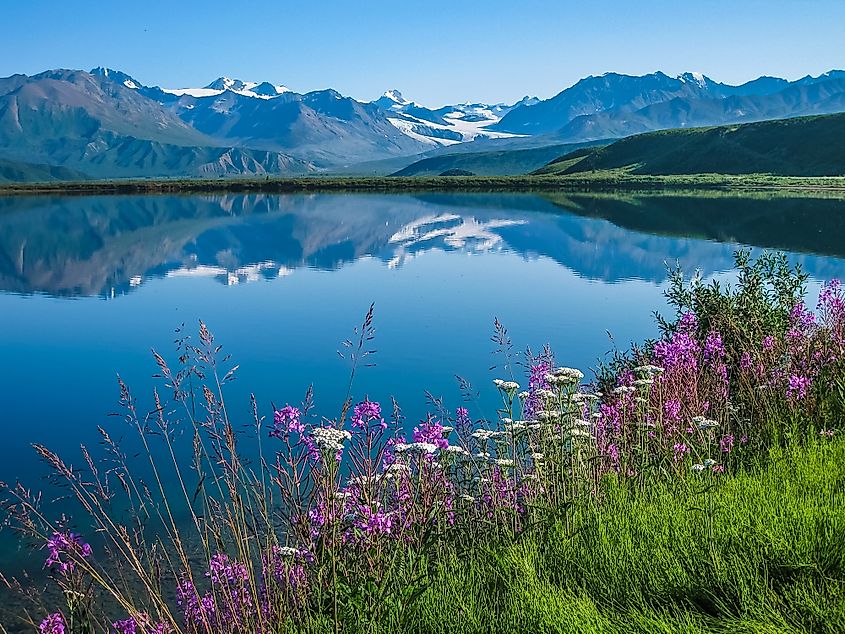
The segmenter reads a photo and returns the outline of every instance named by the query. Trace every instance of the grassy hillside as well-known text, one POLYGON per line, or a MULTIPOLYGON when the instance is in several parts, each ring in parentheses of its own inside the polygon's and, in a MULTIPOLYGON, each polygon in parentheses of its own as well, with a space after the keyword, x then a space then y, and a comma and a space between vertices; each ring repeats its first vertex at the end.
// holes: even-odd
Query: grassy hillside
POLYGON ((85 180, 89 176, 79 171, 62 167, 40 164, 25 163, 0 159, 0 183, 9 182, 17 183, 26 182, 71 181, 85 180))
POLYGON ((437 176, 450 170, 463 170, 481 176, 526 174, 546 164, 551 160, 562 155, 586 146, 594 147, 597 142, 573 144, 560 144, 543 147, 515 150, 503 150, 441 155, 420 160, 394 173, 393 176, 437 176))
POLYGON ((671 130, 632 136, 603 147, 587 151, 582 149, 562 156, 534 173, 538 175, 565 175, 596 171, 623 169, 636 175, 677 175, 715 173, 724 174, 771 174, 783 176, 837 176, 845 173, 845 114, 779 120, 748 124, 681 130, 671 130))

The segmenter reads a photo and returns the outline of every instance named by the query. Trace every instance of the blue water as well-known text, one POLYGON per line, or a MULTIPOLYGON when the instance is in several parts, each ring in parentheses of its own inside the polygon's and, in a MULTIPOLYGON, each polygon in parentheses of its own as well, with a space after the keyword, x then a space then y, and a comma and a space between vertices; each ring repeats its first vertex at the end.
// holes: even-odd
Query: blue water
POLYGON ((0 480, 40 485, 43 472, 29 445, 41 442, 80 465, 79 443, 96 448, 98 424, 119 437, 126 429, 109 413, 117 411, 117 372, 130 384, 142 411, 151 411, 152 347, 172 361, 177 327, 193 333, 202 318, 240 368, 228 391, 229 413, 246 424, 250 418, 249 394, 254 392, 265 415, 274 404, 297 404, 313 382, 318 412, 335 416, 345 392, 350 366, 336 353, 374 301, 376 365, 357 375, 355 394, 388 403, 395 396, 412 426, 428 409, 425 390, 443 398, 450 409, 462 404, 456 373, 482 391, 474 416, 495 416, 493 320, 505 323, 516 350, 552 345, 561 363, 589 370, 612 349, 658 334, 651 311, 663 310, 668 264, 730 279, 737 244, 783 249, 811 275, 811 292, 821 280, 845 275, 845 248, 840 243, 845 204, 833 200, 657 197, 627 198, 577 196, 555 199, 526 195, 440 195, 395 195, 47 197, 0 199, 0 426, 0 480))

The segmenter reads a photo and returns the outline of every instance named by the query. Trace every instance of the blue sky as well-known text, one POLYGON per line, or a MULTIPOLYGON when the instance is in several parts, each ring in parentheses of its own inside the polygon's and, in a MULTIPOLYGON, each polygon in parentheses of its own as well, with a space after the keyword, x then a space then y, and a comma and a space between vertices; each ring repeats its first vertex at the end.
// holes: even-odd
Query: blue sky
POLYGON ((553 2, 488 0, 430 2, 237 0, 115 2, 54 0, 12 0, 3 7, 4 21, 0 28, 0 75, 30 74, 57 67, 89 69, 100 64, 126 71, 145 84, 175 87, 203 86, 220 75, 284 84, 299 92, 330 87, 362 100, 375 98, 388 88, 398 88, 407 97, 431 106, 466 100, 512 101, 526 94, 549 97, 584 76, 609 71, 640 74, 661 70, 674 75, 689 70, 702 72, 717 80, 738 83, 766 73, 792 78, 845 67, 845 3, 841 0, 768 1, 684 0, 590 0, 553 2))

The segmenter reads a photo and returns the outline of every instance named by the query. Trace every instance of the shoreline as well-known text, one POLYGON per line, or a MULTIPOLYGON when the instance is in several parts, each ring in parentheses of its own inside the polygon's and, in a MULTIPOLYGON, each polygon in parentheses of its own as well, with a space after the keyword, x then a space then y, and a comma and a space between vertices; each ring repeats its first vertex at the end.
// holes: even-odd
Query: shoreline
POLYGON ((400 177, 330 177, 253 179, 249 178, 217 179, 140 179, 0 184, 0 196, 56 195, 192 194, 196 193, 275 194, 332 192, 345 193, 463 192, 472 193, 494 192, 505 193, 594 192, 635 191, 648 192, 713 191, 743 193, 757 192, 812 193, 845 193, 845 177, 806 177, 774 176, 762 174, 740 175, 713 174, 681 176, 645 176, 599 173, 593 176, 520 176, 400 177))

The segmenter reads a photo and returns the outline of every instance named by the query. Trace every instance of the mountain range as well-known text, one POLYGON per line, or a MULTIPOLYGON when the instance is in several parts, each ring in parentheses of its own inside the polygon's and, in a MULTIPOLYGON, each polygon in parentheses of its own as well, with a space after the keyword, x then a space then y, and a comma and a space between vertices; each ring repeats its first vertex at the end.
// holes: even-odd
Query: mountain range
MULTIPOLYGON (((612 73, 584 79, 547 100, 527 97, 513 104, 464 103, 433 108, 405 99, 398 90, 389 90, 371 102, 359 101, 330 89, 299 93, 277 82, 256 82, 222 77, 201 88, 164 88, 144 85, 125 72, 100 67, 89 71, 57 69, 31 76, 17 74, 0 80, 0 180, 38 180, 91 178, 292 175, 332 172, 371 172, 393 173, 421 159, 471 152, 493 152, 608 141, 650 131, 756 121, 845 111, 845 70, 792 81, 765 76, 738 86, 719 83, 697 72, 671 77, 661 72, 640 76, 612 73)), ((531 170, 553 150, 544 150, 501 169, 531 170)))

